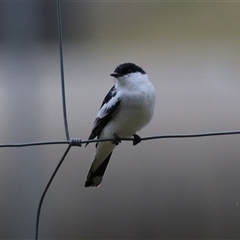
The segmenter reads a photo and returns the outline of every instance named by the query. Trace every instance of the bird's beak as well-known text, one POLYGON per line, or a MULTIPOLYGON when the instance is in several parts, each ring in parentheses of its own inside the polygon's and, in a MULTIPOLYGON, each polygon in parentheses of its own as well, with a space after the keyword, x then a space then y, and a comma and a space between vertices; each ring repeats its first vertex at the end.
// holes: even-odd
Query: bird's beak
POLYGON ((122 75, 118 73, 115 72, 111 74, 109 75, 116 78, 118 77, 121 77, 122 75))

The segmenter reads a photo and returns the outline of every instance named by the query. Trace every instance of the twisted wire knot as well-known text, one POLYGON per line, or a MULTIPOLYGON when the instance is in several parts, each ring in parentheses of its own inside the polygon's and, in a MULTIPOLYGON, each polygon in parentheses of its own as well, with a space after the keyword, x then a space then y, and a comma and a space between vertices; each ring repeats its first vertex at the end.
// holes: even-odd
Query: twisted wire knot
POLYGON ((77 146, 81 147, 82 145, 82 140, 79 138, 71 138, 70 141, 70 145, 73 146, 77 146))

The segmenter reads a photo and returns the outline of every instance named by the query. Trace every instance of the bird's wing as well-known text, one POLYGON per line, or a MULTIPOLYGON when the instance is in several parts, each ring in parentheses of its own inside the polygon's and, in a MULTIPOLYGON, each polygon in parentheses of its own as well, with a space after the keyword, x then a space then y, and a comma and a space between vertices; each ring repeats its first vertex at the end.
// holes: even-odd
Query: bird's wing
POLYGON ((115 95, 117 95, 117 91, 115 87, 116 86, 113 86, 104 99, 96 118, 94 122, 92 131, 89 137, 89 140, 94 138, 99 135, 102 130, 107 124, 110 120, 111 118, 118 108, 120 104, 121 100, 120 98, 115 95))

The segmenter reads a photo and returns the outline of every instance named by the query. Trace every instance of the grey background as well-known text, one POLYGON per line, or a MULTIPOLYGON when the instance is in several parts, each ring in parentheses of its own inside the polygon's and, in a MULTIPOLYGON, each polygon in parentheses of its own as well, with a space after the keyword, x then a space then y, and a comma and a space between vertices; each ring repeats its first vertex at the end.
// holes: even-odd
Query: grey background
MULTIPOLYGON (((62 2, 65 79, 70 136, 87 139, 102 99, 113 84, 113 80, 109 75, 118 64, 129 61, 140 65, 148 74, 157 91, 157 104, 152 122, 138 134, 142 136, 218 131, 239 130, 240 114, 239 106, 240 96, 240 30, 240 4, 235 2, 91 2, 62 2)), ((45 239, 137 238, 194 239, 240 238, 240 147, 240 139, 238 135, 195 139, 169 139, 144 142, 134 147, 128 142, 124 142, 115 149, 101 187, 84 189, 84 181, 95 151, 93 143, 86 148, 72 148, 52 184, 44 202, 41 214, 39 237, 45 239)), ((0 144, 37 141, 65 140, 62 115, 59 58, 55 2, 6 2, 0 1, 0 144)), ((0 239, 34 239, 36 213, 40 197, 53 171, 67 146, 54 145, 23 148, 0 148, 0 239)))

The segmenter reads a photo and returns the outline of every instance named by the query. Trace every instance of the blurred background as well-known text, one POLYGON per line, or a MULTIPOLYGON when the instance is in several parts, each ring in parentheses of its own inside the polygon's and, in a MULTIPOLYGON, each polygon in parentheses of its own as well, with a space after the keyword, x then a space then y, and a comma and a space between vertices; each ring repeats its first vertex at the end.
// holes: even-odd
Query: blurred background
MULTIPOLYGON (((72 2, 64 1, 62 5, 63 41, 66 94, 70 137, 88 138, 94 120, 103 98, 113 84, 113 80, 109 75, 117 65, 126 62, 134 62, 146 71, 157 92, 157 104, 152 122, 138 134, 143 137, 155 135, 196 133, 200 132, 240 130, 240 118, 240 66, 240 4, 232 2, 151 2, 80 1, 72 2)), ((86 148, 72 148, 55 178, 46 196, 41 213, 39 239, 105 239, 109 238, 136 239, 193 239, 240 238, 240 135, 192 139, 166 139, 143 142, 135 147, 129 142, 122 142, 114 152, 100 188, 84 188, 84 180, 92 161, 95 149, 93 143, 86 148)), ((39 141, 65 140, 62 111, 56 1, 39 1, 13 2, 0 1, 0 144, 39 141)), ((67 146, 61 145, 19 148, 0 148, 0 239, 34 239, 37 206, 44 188, 67 146)))

